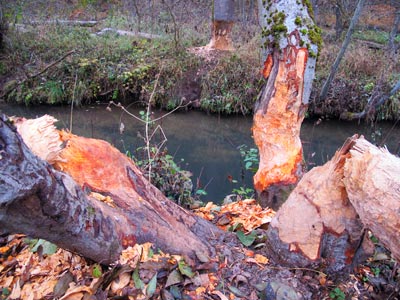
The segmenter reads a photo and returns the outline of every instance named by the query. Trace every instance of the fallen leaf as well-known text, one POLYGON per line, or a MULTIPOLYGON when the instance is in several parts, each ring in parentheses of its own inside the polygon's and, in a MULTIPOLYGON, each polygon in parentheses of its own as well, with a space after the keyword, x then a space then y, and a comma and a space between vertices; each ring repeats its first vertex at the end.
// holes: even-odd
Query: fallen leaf
POLYGON ((186 275, 187 277, 192 278, 195 274, 190 267, 190 266, 187 265, 184 260, 180 260, 178 263, 178 268, 182 275, 186 275))
POLYGON ((65 294, 65 293, 68 289, 69 285, 74 279, 74 277, 70 271, 68 271, 62 275, 54 287, 53 293, 53 297, 58 298, 65 294))
POLYGON ((152 278, 149 283, 146 289, 146 296, 150 298, 153 296, 156 290, 157 284, 157 272, 152 278))
POLYGON ((179 271, 175 269, 169 275, 167 279, 167 281, 165 285, 165 288, 169 287, 169 286, 177 284, 182 282, 183 280, 183 278, 180 272, 179 271))
POLYGON ((236 234, 239 239, 243 245, 247 247, 251 245, 255 241, 256 237, 256 233, 254 232, 251 233, 247 235, 242 231, 237 231, 236 234))
POLYGON ((16 283, 14 285, 11 293, 9 297, 9 299, 17 299, 21 298, 21 293, 20 280, 18 279, 16 283))
POLYGON ((85 294, 89 294, 90 295, 92 294, 92 290, 89 287, 85 286, 74 286, 70 288, 64 296, 59 299, 60 300, 80 300, 83 298, 85 294))
POLYGON ((255 257, 254 256, 256 262, 260 264, 267 264, 269 261, 270 260, 266 257, 262 255, 258 254, 256 254, 255 257))
POLYGON ((111 290, 116 294, 118 294, 124 287, 128 285, 131 279, 131 277, 130 273, 126 272, 120 274, 117 279, 114 280, 111 284, 111 290))

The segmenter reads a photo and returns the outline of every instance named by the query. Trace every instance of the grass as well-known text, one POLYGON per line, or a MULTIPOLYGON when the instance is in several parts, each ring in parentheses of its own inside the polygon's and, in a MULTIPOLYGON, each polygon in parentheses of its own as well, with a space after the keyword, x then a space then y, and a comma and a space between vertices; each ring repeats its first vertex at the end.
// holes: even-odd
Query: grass
MULTIPOLYGON (((374 42, 380 44, 385 45, 388 43, 389 37, 389 33, 384 31, 378 30, 358 30, 353 33, 353 38, 357 39, 374 42)), ((397 34, 395 38, 395 42, 398 43, 400 42, 400 34, 397 34)))

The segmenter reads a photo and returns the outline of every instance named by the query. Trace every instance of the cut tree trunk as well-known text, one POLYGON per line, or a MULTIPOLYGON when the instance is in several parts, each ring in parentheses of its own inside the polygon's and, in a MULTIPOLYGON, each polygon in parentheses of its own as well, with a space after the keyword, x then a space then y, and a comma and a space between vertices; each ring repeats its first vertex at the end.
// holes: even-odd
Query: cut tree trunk
POLYGON ((320 37, 320 30, 314 24, 310 16, 312 14, 302 2, 293 0, 289 1, 275 1, 271 4, 259 0, 261 26, 264 40, 264 66, 263 75, 268 80, 256 104, 252 130, 255 142, 259 150, 260 158, 260 163, 258 171, 254 177, 254 183, 261 205, 276 208, 278 203, 286 197, 285 191, 298 181, 302 174, 302 146, 300 138, 300 127, 305 115, 311 90, 320 37))
POLYGON ((4 119, 0 121, 0 226, 3 233, 24 233, 34 237, 41 237, 67 249, 102 263, 110 263, 116 260, 123 249, 136 243, 152 242, 156 247, 171 253, 180 253, 193 261, 199 256, 215 255, 212 240, 222 237, 225 233, 203 219, 189 213, 168 199, 146 180, 131 160, 105 141, 80 137, 55 129, 52 117, 46 116, 38 119, 26 121, 20 119, 15 122, 21 135, 36 155, 32 154, 14 129, 9 120, 4 119), (49 160, 59 171, 35 156, 49 160), (96 199, 105 200, 106 204, 96 199))
POLYGON ((231 51, 234 50, 231 33, 234 23, 234 0, 214 0, 214 12, 212 24, 212 35, 210 43, 205 47, 212 49, 227 51, 231 51))
POLYGON ((346 142, 330 161, 323 166, 314 168, 304 176, 272 221, 268 230, 268 244, 274 258, 283 264, 294 266, 326 265, 328 272, 346 271, 351 267, 371 254, 373 250, 371 243, 365 235, 365 229, 370 229, 375 236, 392 252, 396 259, 400 259, 400 242, 398 235, 400 228, 400 178, 397 173, 400 168, 400 160, 386 151, 378 148, 369 143, 365 139, 353 137, 346 142))

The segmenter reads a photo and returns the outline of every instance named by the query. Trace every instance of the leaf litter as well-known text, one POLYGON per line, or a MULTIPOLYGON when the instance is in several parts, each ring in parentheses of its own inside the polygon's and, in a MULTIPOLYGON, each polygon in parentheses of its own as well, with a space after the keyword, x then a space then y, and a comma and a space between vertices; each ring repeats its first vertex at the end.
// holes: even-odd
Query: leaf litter
MULTIPOLYGON (((265 285, 251 287, 255 272, 262 272, 265 277, 267 269, 285 269, 269 265, 269 259, 257 252, 258 230, 267 228, 275 212, 270 209, 262 209, 253 198, 220 206, 210 203, 193 212, 223 229, 235 232, 252 248, 236 248, 223 247, 217 258, 208 258, 200 253, 196 255, 201 264, 195 268, 187 263, 183 257, 161 252, 149 243, 129 247, 122 252, 118 261, 110 266, 100 265, 42 240, 34 240, 18 234, 0 238, 0 300, 25 299, 29 300, 44 299, 76 300, 131 299, 156 299, 171 300, 175 299, 254 300, 259 299, 259 292, 265 285)), ((371 299, 368 295, 374 295, 375 285, 382 285, 385 278, 377 272, 387 267, 390 254, 376 256, 384 258, 385 263, 380 259, 371 259, 367 265, 358 266, 358 272, 350 276, 350 280, 337 285, 324 274, 320 272, 297 269, 291 271, 298 277, 308 281, 310 286, 321 294, 339 296, 341 291, 353 291, 353 295, 358 295, 357 299, 371 299)), ((400 276, 399 267, 392 268, 392 279, 400 276)))

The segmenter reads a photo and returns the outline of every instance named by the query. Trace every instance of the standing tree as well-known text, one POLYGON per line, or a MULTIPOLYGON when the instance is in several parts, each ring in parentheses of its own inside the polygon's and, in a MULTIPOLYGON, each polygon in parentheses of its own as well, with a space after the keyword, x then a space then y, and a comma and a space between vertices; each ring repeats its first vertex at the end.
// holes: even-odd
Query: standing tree
POLYGON ((282 191, 294 184, 298 181, 302 173, 302 146, 300 138, 300 129, 307 107, 313 82, 317 55, 322 42, 319 29, 314 23, 312 17, 312 9, 310 1, 298 1, 294 0, 286 1, 258 1, 259 9, 260 23, 262 27, 264 68, 263 75, 267 80, 256 104, 253 125, 253 135, 260 154, 260 163, 258 172, 254 175, 254 185, 263 206, 271 206, 283 195, 282 191))
POLYGON ((341 48, 338 54, 334 63, 331 67, 330 73, 323 86, 320 93, 319 97, 319 101, 322 101, 326 99, 329 88, 334 77, 338 69, 340 63, 350 42, 352 34, 356 25, 361 14, 362 9, 366 1, 367 0, 359 0, 353 16, 351 20, 350 24, 341 48))
POLYGON ((213 9, 212 32, 211 42, 207 46, 212 49, 223 50, 229 50, 229 51, 234 49, 232 42, 231 34, 234 23, 235 0, 213 0, 213 9))
POLYGON ((400 25, 400 3, 397 3, 398 6, 395 13, 393 26, 391 31, 389 35, 388 48, 388 50, 392 58, 394 58, 396 53, 400 46, 400 44, 395 42, 395 39, 398 32, 398 29, 400 25))

